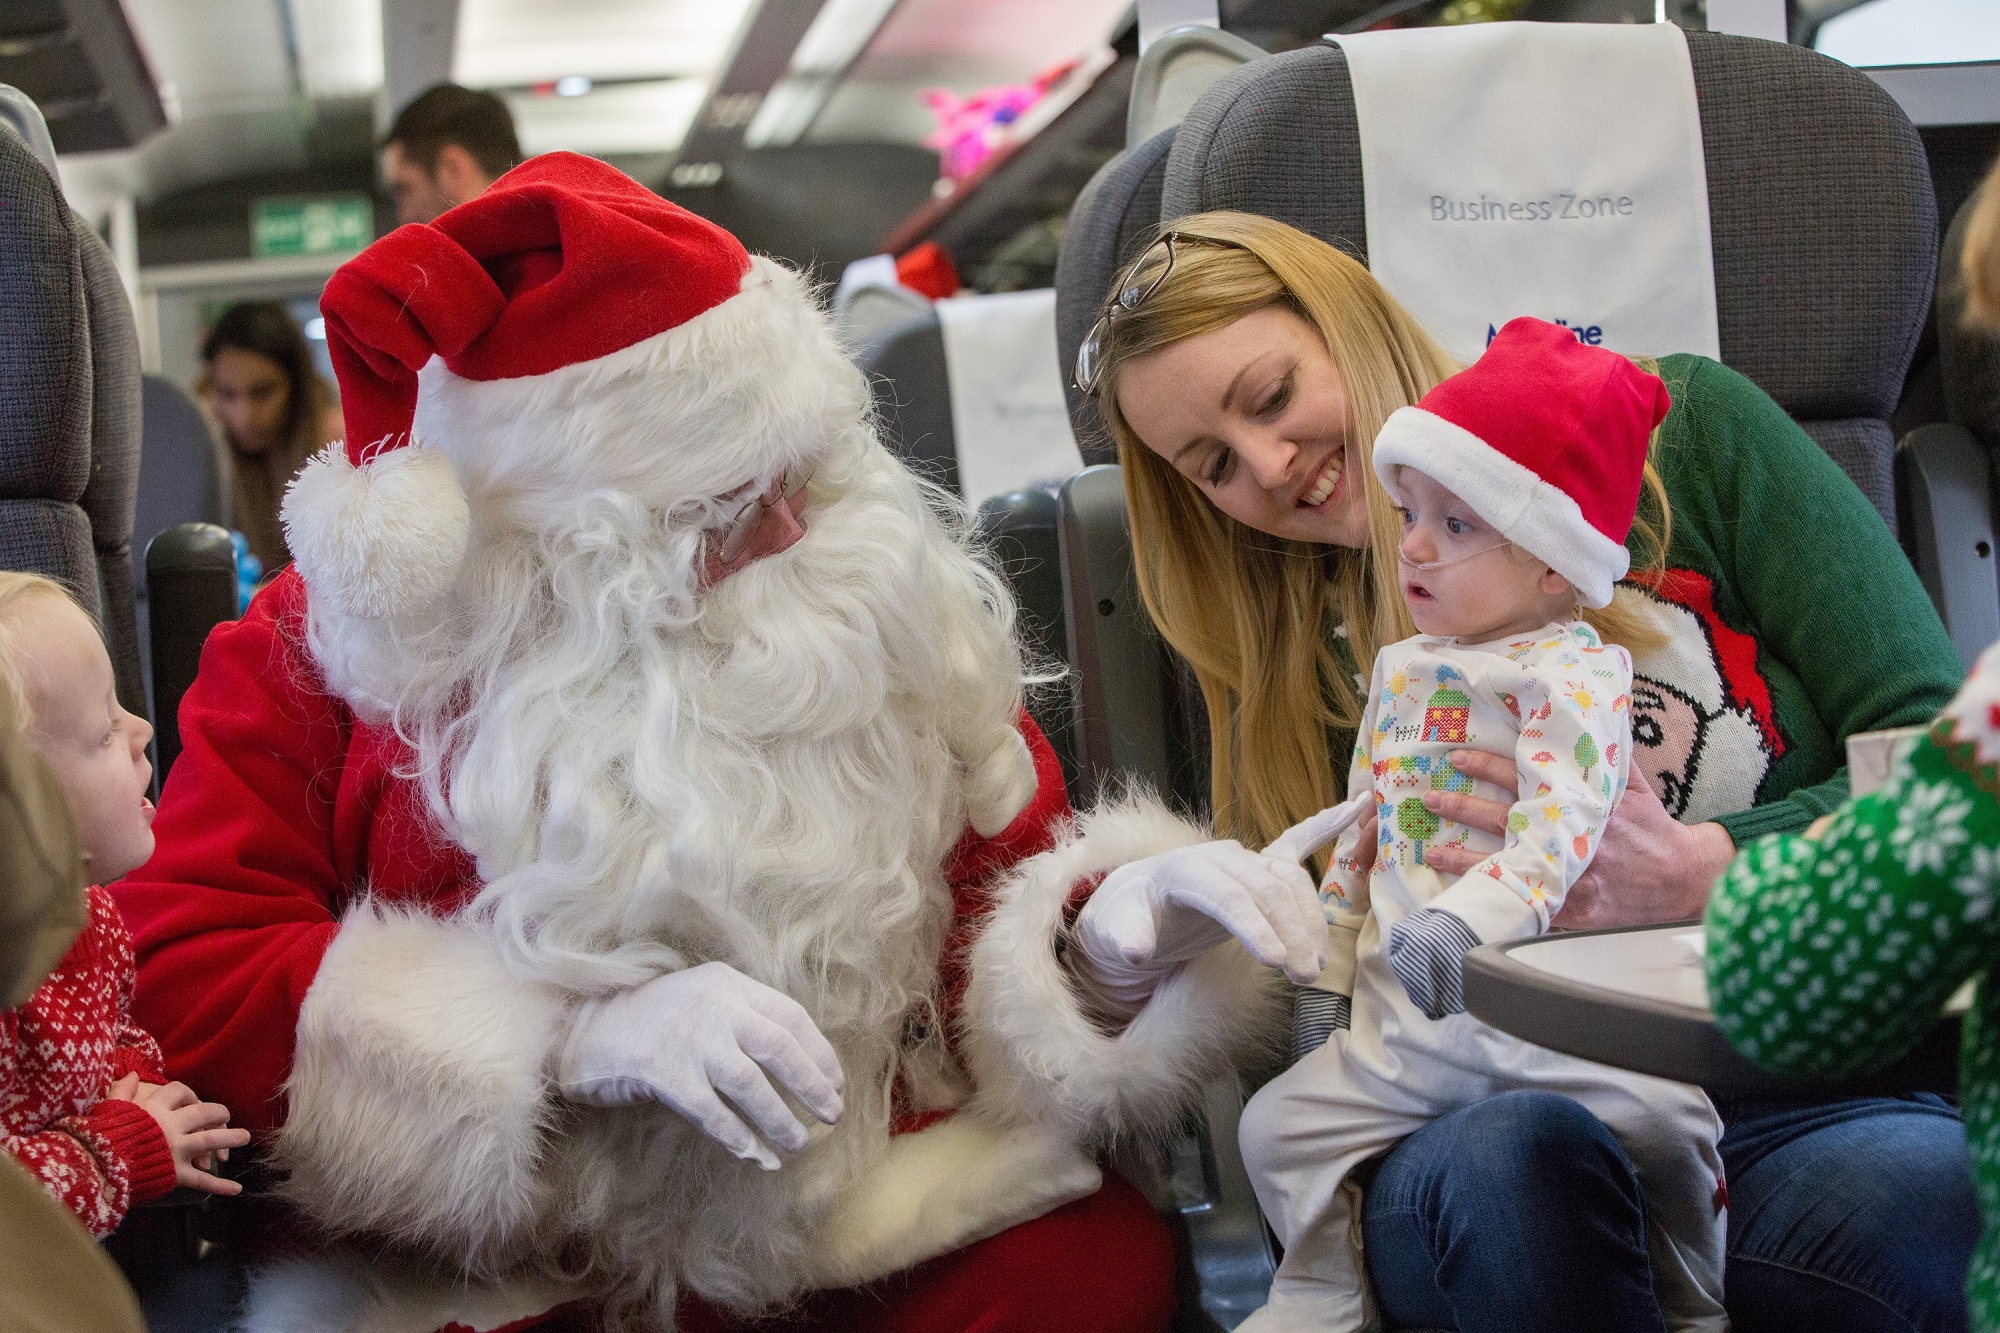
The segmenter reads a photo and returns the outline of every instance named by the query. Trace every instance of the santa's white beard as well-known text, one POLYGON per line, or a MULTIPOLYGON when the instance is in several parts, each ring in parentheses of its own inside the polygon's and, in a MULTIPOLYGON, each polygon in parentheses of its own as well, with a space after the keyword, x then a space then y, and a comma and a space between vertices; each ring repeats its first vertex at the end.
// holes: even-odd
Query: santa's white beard
POLYGON ((800 542, 702 591, 697 583, 708 513, 699 505, 661 513, 619 493, 588 496, 559 528, 508 525, 504 496, 474 496, 474 544, 448 604, 404 621, 345 619, 313 605, 308 640, 332 687, 372 720, 391 720, 411 744, 417 777, 443 830, 476 857, 485 886, 468 910, 491 923, 514 970, 586 994, 632 985, 669 970, 718 959, 800 1001, 839 1052, 849 1085, 843 1122, 773 1174, 731 1158, 664 1106, 582 1111, 551 1147, 566 1191, 537 1246, 545 1255, 566 1240, 657 1314, 680 1284, 741 1309, 765 1307, 797 1294, 807 1240, 837 1193, 880 1156, 898 1072, 934 1083, 943 1035, 934 1013, 940 952, 953 911, 941 864, 966 827, 965 767, 1013 733, 1022 679, 1005 588, 931 512, 922 488, 859 426, 834 438, 817 462, 800 542))

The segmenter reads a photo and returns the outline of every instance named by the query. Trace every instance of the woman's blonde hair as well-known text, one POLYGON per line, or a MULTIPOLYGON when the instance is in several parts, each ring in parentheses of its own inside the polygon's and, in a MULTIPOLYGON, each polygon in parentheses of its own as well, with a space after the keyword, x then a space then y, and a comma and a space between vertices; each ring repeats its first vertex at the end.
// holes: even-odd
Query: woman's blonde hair
POLYGON ((1995 166, 1978 189, 1966 229, 1960 259, 1961 280, 1964 286, 1966 323, 2000 332, 2000 161, 1995 166))
POLYGON ((12 706, 16 725, 31 738, 37 734, 33 695, 29 685, 31 648, 22 621, 22 612, 37 601, 52 598, 76 605, 75 599, 63 585, 42 575, 13 571, 0 571, 0 689, 5 691, 12 706))
MULTIPOLYGON (((1140 594, 1163 637, 1190 663, 1203 694, 1210 726, 1213 821, 1218 832, 1256 845, 1338 799, 1345 777, 1345 754, 1337 776, 1328 732, 1354 730, 1362 716, 1362 688, 1351 673, 1368 671, 1379 647, 1417 632, 1397 589, 1401 518, 1372 471, 1372 441, 1391 412, 1414 402, 1460 368, 1355 258, 1284 223, 1243 213, 1217 212, 1183 218, 1161 228, 1177 236, 1173 271, 1135 310, 1118 309, 1103 334, 1098 400, 1123 468, 1140 594), (1319 330, 1347 394, 1347 473, 1361 478, 1370 538, 1365 550, 1273 538, 1220 512, 1194 483, 1141 443, 1119 411, 1117 388, 1121 364, 1273 306, 1285 307, 1319 330)), ((1621 587, 1610 606, 1583 615, 1606 639, 1634 649, 1655 646, 1666 638, 1639 593, 1621 587)), ((1663 568, 1670 519, 1663 487, 1650 461, 1638 522, 1636 573, 1663 568)))

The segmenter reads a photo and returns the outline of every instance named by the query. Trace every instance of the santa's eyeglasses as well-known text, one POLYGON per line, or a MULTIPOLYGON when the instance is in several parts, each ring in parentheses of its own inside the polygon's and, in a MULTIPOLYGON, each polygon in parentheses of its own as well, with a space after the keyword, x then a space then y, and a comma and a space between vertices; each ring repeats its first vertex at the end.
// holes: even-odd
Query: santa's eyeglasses
POLYGON ((786 470, 779 484, 750 494, 733 514, 721 527, 723 534, 717 553, 723 562, 732 562, 739 557, 765 511, 793 500, 813 479, 813 467, 807 463, 786 470))

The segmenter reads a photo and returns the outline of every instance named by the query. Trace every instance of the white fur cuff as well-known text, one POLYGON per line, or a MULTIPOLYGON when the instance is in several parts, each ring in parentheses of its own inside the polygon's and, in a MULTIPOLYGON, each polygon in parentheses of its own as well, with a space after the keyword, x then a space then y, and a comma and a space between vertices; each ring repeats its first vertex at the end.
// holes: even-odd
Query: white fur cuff
POLYGON ((502 1256, 538 1213, 545 1188, 536 1171, 553 1105, 543 1066, 563 1027, 564 1001, 553 988, 517 979, 505 969, 484 932, 470 924, 391 910, 363 900, 347 914, 300 1009, 294 1065, 287 1087, 291 1109, 277 1140, 280 1161, 291 1170, 286 1191, 316 1220, 333 1231, 373 1233, 412 1243, 457 1263, 476 1265, 502 1256))
POLYGON ((1041 1126, 1000 1126, 963 1112, 921 1131, 892 1138, 882 1161, 851 1187, 833 1215, 818 1230, 812 1253, 813 1286, 829 1289, 856 1286, 905 1271, 930 1258, 959 1249, 1097 1192, 1103 1177, 1094 1161, 1063 1135, 1041 1126))
POLYGON ((1232 940, 1171 971, 1124 1032, 1110 1036, 1087 1017, 1053 947, 1069 895, 1078 881, 1138 859, 1205 840, 1208 835, 1151 800, 1125 802, 1093 813, 1061 846, 1023 862, 995 893, 997 905, 970 953, 970 980, 961 1015, 965 1054, 979 1089, 976 1106, 998 1117, 1061 1125, 1082 1142, 1170 1130, 1197 1100, 1202 1083, 1283 1042, 1287 1000, 1276 973, 1259 965, 1232 940))

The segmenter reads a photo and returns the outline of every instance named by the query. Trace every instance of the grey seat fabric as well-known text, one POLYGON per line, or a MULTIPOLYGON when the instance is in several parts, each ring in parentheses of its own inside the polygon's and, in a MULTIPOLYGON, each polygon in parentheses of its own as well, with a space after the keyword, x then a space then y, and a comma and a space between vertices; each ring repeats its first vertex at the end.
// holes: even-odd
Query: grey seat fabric
POLYGON ((141 456, 141 368, 137 330, 126 293, 108 246, 79 218, 77 228, 88 316, 92 383, 90 479, 79 502, 89 522, 101 596, 102 624, 116 677, 119 698, 128 710, 148 717, 139 633, 136 625, 131 543, 141 456))
POLYGON ((53 178, 12 128, 0 129, 0 271, 0 413, 0 567, 41 573, 63 582, 93 615, 102 615, 90 520, 81 502, 92 481, 91 415, 93 394, 87 289, 76 224, 53 178))
POLYGON ((1077 389, 1071 379, 1077 348, 1101 313, 1112 277, 1150 240, 1161 217, 1161 196, 1175 131, 1170 129, 1113 158, 1088 182, 1071 209, 1062 240, 1055 277, 1057 338, 1064 386, 1076 439, 1086 466, 1117 461, 1094 399, 1077 389))
MULTIPOLYGON (((1926 317, 1936 259, 1937 220, 1923 144, 1901 109, 1867 76, 1803 48, 1712 33, 1686 35, 1699 102, 1708 186, 1722 359, 1771 394, 1837 460, 1894 527, 1893 442, 1888 425, 1926 317)), ((1317 46, 1271 58, 1226 75, 1191 111, 1174 144, 1161 201, 1163 218, 1214 209, 1237 209, 1275 216, 1366 258, 1359 134, 1345 56, 1336 46, 1317 46)))
POLYGON ((132 563, 143 593, 143 552, 147 543, 164 530, 184 522, 206 522, 228 527, 224 483, 224 464, 219 445, 196 404, 176 385, 160 375, 146 374, 141 384, 143 446, 140 457, 138 495, 133 518, 132 563))
MULTIPOLYGON (((962 495, 944 340, 939 318, 932 309, 871 336, 857 359, 870 381, 876 416, 886 446, 915 472, 947 490, 962 495)), ((1067 664, 1066 614, 1056 567, 1055 498, 1044 491, 1015 491, 989 498, 978 510, 979 530, 1015 597, 1021 614, 1017 635, 1035 665, 1067 664)), ((1066 782, 1074 788, 1076 769, 1074 723, 1061 691, 1043 688, 1031 692, 1026 707, 1054 748, 1066 782)))
POLYGON ((128 547, 138 462, 138 345, 130 308, 107 247, 69 211, 56 181, 9 120, 0 135, 0 266, 0 308, 8 315, 0 330, 0 566, 45 574, 65 583, 103 628, 122 704, 144 716, 146 703, 134 618, 128 547))
POLYGON ((955 494, 961 492, 943 336, 938 314, 930 310, 884 329, 870 339, 857 360, 870 382, 876 415, 887 447, 920 475, 955 494))
MULTIPOLYGON (((154 693, 156 727, 164 729, 167 718, 157 696, 158 681, 151 646, 151 607, 148 598, 145 552, 154 538, 184 522, 230 526, 224 481, 226 464, 219 444, 195 403, 176 385, 159 375, 143 375, 141 391, 142 444, 130 550, 130 572, 137 598, 136 615, 140 653, 149 687, 154 693)), ((160 767, 163 775, 166 767, 163 740, 160 767)))

